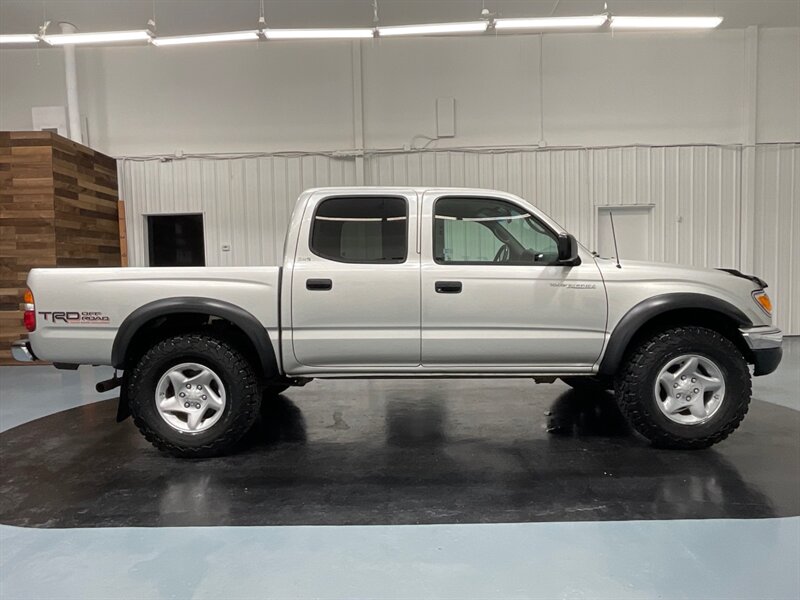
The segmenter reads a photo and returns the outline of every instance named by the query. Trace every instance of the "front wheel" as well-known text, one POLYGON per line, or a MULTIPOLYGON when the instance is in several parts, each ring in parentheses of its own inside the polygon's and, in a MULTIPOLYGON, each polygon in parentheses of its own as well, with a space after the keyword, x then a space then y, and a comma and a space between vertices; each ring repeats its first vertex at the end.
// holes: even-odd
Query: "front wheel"
POLYGON ((751 378, 745 358, 736 346, 727 338, 715 331, 700 327, 689 326, 675 328, 658 334, 643 343, 630 354, 616 379, 615 388, 617 401, 621 410, 633 427, 657 446, 684 449, 706 448, 724 439, 737 428, 747 412, 751 396, 751 378))
POLYGON ((193 333, 168 338, 156 344, 141 357, 129 380, 128 393, 131 413, 135 423, 147 440, 159 449, 179 457, 209 457, 225 453, 248 431, 257 417, 261 399, 258 379, 249 361, 233 346, 227 342, 205 334, 193 333))

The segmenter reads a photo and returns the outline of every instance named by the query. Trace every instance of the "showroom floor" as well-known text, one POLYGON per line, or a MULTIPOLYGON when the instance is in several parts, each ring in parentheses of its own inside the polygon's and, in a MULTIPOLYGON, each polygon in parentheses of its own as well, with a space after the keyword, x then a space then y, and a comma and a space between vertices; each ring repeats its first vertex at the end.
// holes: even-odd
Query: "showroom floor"
POLYGON ((800 585, 800 338, 789 338, 782 367, 774 375, 754 380, 754 401, 741 429, 709 452, 657 451, 630 433, 607 395, 587 397, 558 384, 538 386, 527 380, 401 381, 326 381, 291 390, 265 409, 265 419, 233 457, 184 462, 160 455, 143 440, 130 422, 114 424, 115 403, 93 392, 95 382, 107 376, 105 368, 63 372, 47 367, 0 367, 0 598, 424 598, 798 598, 800 585))

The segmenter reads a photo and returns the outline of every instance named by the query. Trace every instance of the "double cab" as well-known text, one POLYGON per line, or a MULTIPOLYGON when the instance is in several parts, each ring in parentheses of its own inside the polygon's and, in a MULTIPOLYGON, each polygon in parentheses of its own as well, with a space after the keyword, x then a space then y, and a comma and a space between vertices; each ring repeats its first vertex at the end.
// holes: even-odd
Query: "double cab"
POLYGON ((516 195, 490 190, 450 188, 346 187, 312 189, 300 194, 288 227, 281 266, 33 269, 29 274, 25 316, 28 338, 13 344, 17 360, 43 360, 65 369, 82 364, 111 365, 122 373, 98 387, 103 390, 121 386, 118 420, 131 415, 142 433, 157 447, 178 456, 211 456, 229 451, 253 424, 262 403, 293 385, 303 385, 316 378, 381 378, 526 377, 548 382, 560 378, 573 387, 611 389, 632 426, 656 445, 681 448, 704 448, 730 435, 745 415, 751 395, 751 375, 771 373, 780 362, 782 333, 772 324, 770 300, 763 280, 734 271, 602 258, 585 248, 556 222, 516 195))

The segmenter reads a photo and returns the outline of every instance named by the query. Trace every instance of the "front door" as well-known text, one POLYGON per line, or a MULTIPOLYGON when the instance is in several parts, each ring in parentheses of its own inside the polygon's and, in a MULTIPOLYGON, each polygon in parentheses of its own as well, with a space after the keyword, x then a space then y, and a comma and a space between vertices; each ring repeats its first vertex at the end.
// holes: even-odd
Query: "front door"
POLYGON ((416 366, 420 365, 420 261, 417 249, 417 200, 414 192, 385 195, 356 194, 311 198, 303 217, 291 285, 292 346, 296 360, 301 364, 311 366, 356 367, 360 369, 416 366))
POLYGON ((424 196, 423 209, 422 318, 422 363, 427 368, 474 370, 478 368, 497 371, 534 369, 543 371, 591 367, 598 358, 603 345, 607 314, 605 291, 599 270, 588 252, 579 266, 557 265, 557 236, 553 229, 522 203, 506 198, 494 198, 471 195, 446 195, 430 192, 424 196))

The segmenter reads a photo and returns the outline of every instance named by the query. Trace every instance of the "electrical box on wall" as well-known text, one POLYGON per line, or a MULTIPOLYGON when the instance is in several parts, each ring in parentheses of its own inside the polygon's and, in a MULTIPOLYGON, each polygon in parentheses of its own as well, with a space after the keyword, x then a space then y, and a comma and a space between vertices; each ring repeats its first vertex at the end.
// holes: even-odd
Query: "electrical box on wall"
POLYGON ((455 98, 442 97, 436 99, 436 108, 437 138, 455 137, 455 98))

